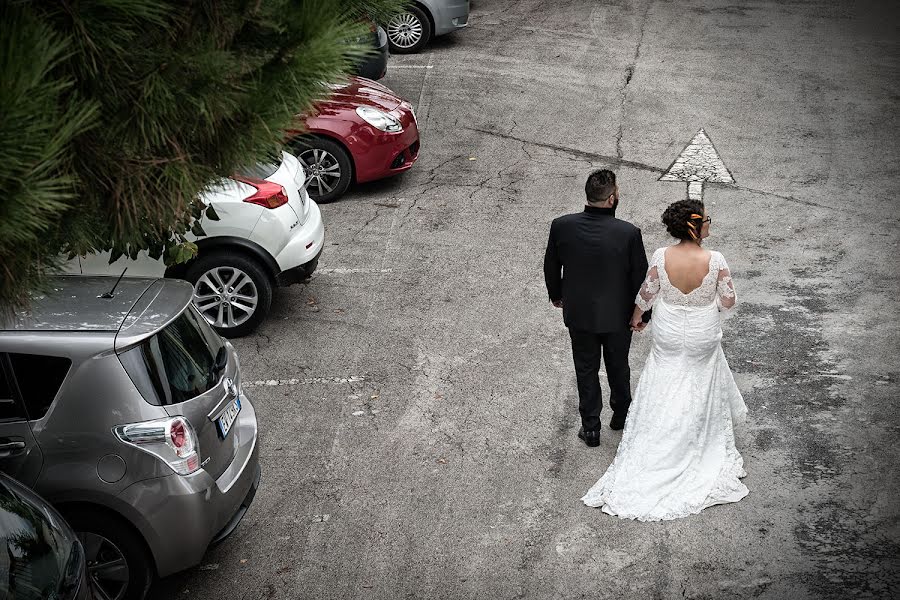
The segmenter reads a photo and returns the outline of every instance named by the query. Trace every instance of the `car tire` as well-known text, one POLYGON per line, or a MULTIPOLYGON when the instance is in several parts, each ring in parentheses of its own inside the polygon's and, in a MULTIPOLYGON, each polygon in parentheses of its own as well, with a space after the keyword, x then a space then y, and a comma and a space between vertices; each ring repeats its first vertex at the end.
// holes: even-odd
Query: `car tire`
POLYGON ((269 313, 273 294, 273 281, 267 272, 257 261, 239 254, 216 252, 198 257, 187 270, 184 278, 194 286, 194 305, 219 334, 230 338, 241 337, 254 331, 269 313))
POLYGON ((321 137, 304 137, 294 140, 290 145, 291 150, 302 164, 307 177, 313 179, 306 187, 308 195, 315 201, 321 204, 333 202, 343 196, 349 187, 353 177, 353 167, 349 154, 341 145, 329 139, 321 137))
POLYGON ((431 36, 431 25, 427 14, 420 7, 413 5, 391 18, 386 28, 391 53, 404 54, 418 53, 429 43, 431 36))
POLYGON ((63 511, 64 516, 76 534, 85 551, 91 598, 108 597, 115 600, 143 600, 155 578, 155 569, 144 541, 127 522, 103 512, 86 509, 63 511), (97 568, 98 563, 108 565, 104 568, 97 568), (122 560, 124 567, 115 563, 122 560), (122 575, 126 578, 124 582, 119 580, 122 575), (96 590, 101 587, 105 595, 96 590))

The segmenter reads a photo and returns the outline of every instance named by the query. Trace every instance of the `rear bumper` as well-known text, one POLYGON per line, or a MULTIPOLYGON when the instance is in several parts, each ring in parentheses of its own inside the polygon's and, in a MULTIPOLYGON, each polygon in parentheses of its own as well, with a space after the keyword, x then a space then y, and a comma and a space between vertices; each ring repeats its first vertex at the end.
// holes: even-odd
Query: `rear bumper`
POLYGON ((376 43, 380 45, 375 47, 375 53, 359 63, 356 70, 358 75, 373 80, 378 80, 382 78, 386 75, 389 55, 389 48, 386 35, 383 29, 379 27, 378 31, 375 35, 376 43))
POLYGON ((470 11, 468 0, 452 2, 447 3, 436 10, 433 16, 435 24, 435 35, 437 36, 445 34, 467 26, 470 11))
POLYGON ((225 526, 214 536, 209 545, 215 545, 227 538, 237 527, 252 503, 258 489, 261 478, 261 466, 257 464, 252 485, 246 496, 235 513, 225 526))
POLYGON ((235 426, 228 435, 235 435, 236 453, 231 463, 217 479, 202 469, 188 476, 175 475, 138 482, 125 489, 118 498, 136 509, 145 519, 140 529, 155 560, 158 575, 163 577, 198 564, 211 544, 220 541, 234 531, 253 499, 260 480, 258 428, 255 410, 250 400, 245 397, 235 426))
POLYGON ((274 258, 281 272, 289 271, 313 261, 321 252, 324 242, 324 227, 319 206, 311 199, 306 221, 295 229, 289 241, 274 258))
POLYGON ((276 279, 276 283, 282 287, 299 283, 310 277, 316 269, 321 255, 321 248, 319 253, 310 261, 297 267, 279 273, 276 279))

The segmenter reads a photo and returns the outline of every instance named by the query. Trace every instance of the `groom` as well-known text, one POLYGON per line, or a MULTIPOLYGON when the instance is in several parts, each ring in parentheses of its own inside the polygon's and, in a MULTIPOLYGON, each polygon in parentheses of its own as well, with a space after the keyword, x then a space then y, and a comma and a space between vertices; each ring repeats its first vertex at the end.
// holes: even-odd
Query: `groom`
POLYGON ((605 169, 591 172, 585 186, 587 202, 583 212, 566 215, 552 220, 544 262, 545 281, 551 303, 563 311, 564 322, 570 332, 582 423, 578 436, 591 448, 599 445, 602 400, 598 373, 602 356, 611 390, 610 405, 613 411, 610 428, 617 431, 623 428, 631 399, 629 353, 632 333, 629 324, 636 296, 645 277, 648 266, 640 229, 629 223, 615 218, 619 195, 614 172, 605 169))

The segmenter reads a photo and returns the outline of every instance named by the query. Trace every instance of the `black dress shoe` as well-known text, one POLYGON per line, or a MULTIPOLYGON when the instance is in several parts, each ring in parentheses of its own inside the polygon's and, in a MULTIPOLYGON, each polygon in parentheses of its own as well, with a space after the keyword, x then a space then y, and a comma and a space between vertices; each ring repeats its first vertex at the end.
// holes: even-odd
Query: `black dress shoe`
POLYGON ((621 416, 614 414, 609 424, 610 429, 618 431, 623 429, 625 425, 627 415, 623 415, 621 416))
POLYGON ((590 447, 595 447, 599 446, 600 442, 600 430, 590 431, 585 431, 583 427, 581 427, 578 432, 578 437, 585 442, 586 445, 590 447))

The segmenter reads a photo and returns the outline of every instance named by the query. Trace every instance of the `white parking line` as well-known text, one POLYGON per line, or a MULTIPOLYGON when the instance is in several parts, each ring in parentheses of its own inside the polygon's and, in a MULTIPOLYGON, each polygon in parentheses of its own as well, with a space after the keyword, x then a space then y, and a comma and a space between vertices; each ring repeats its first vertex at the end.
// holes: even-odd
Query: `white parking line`
POLYGON ((316 274, 323 275, 321 274, 327 275, 332 274, 336 275, 355 274, 366 274, 389 273, 394 270, 390 268, 384 268, 380 269, 376 268, 349 268, 338 267, 334 268, 324 268, 316 270, 316 274))
POLYGON ((428 64, 426 68, 426 72, 422 82, 418 102, 415 107, 415 110, 418 114, 418 129, 421 138, 427 125, 431 98, 431 94, 426 96, 425 92, 433 62, 433 52, 428 55, 428 64), (426 101, 425 105, 422 101, 426 101))
POLYGON ((279 386, 312 385, 310 384, 344 384, 357 383, 365 381, 365 376, 353 376, 349 377, 328 377, 296 378, 276 380, 276 379, 243 382, 243 386, 248 387, 279 386))
POLYGON ((426 65, 391 65, 390 68, 393 69, 433 69, 435 65, 430 64, 426 65))

